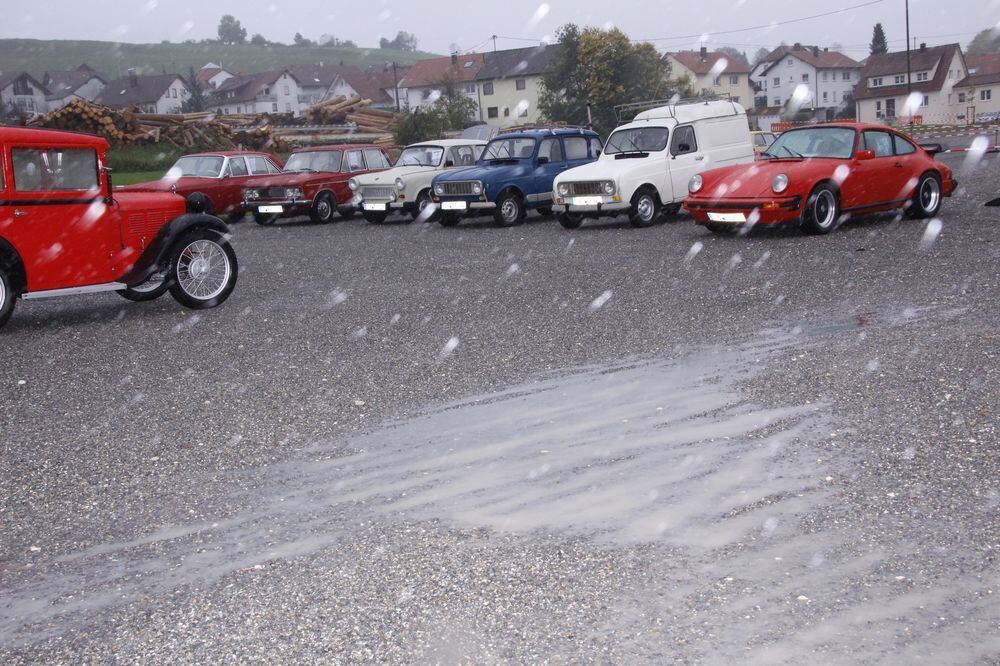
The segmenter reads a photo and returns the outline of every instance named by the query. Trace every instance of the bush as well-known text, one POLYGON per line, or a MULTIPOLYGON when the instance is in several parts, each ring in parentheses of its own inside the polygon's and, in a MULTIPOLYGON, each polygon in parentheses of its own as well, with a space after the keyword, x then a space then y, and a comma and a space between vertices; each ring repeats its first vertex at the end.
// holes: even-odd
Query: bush
POLYGON ((155 144, 153 145, 139 145, 114 147, 108 151, 107 158, 108 166, 120 173, 165 171, 180 157, 184 154, 181 150, 168 144, 155 144))

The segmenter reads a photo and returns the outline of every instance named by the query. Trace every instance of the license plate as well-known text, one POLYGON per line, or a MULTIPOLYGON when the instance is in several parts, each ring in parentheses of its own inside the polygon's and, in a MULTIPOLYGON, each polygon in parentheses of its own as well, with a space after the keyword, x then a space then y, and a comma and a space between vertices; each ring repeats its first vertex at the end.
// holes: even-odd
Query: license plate
POLYGON ((599 196, 593 196, 591 197, 576 197, 570 200, 571 205, 582 206, 595 206, 603 203, 603 198, 599 196))
POLYGON ((469 207, 467 203, 463 201, 445 201, 441 203, 441 210, 465 210, 469 207))
POLYGON ((258 210, 260 213, 271 214, 280 214, 284 212, 283 206, 277 205, 262 205, 264 206, 259 206, 258 210))
POLYGON ((715 222, 740 223, 745 223, 747 219, 744 213, 719 213, 709 212, 708 215, 709 220, 715 222))
POLYGON ((387 211, 387 204, 381 203, 364 203, 363 206, 364 210, 371 211, 387 211))

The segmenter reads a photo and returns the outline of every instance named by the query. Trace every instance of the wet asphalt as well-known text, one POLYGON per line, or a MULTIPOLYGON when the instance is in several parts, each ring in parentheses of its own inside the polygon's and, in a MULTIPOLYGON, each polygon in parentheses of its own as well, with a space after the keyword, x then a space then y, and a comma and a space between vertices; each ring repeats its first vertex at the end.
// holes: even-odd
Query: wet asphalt
POLYGON ((446 230, 435 224, 369 226, 358 218, 320 227, 302 221, 234 227, 241 272, 237 291, 222 309, 194 314, 171 301, 134 305, 109 295, 22 303, 0 338, 0 656, 5 663, 103 661, 166 663, 244 662, 521 663, 996 663, 1000 658, 998 431, 1000 407, 1000 209, 982 206, 1000 194, 1000 160, 947 155, 963 186, 942 208, 939 235, 924 223, 884 215, 852 220, 828 237, 807 237, 793 229, 759 230, 745 238, 716 237, 682 217, 645 230, 607 219, 571 232, 536 214, 517 229, 497 229, 486 218, 446 230))

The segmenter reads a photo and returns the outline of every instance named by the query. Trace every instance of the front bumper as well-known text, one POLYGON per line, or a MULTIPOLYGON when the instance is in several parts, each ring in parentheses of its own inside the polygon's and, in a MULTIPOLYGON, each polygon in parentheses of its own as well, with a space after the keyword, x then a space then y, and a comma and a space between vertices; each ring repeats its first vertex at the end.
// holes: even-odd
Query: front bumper
POLYGON ((261 200, 243 201, 244 208, 255 213, 262 212, 261 207, 280 207, 283 209, 281 213, 282 214, 304 210, 308 210, 311 206, 311 202, 306 200, 295 200, 261 200))
POLYGON ((731 199, 687 198, 684 202, 684 208, 690 212, 694 220, 699 224, 718 223, 728 223, 736 225, 747 224, 752 216, 756 218, 754 224, 774 224, 799 221, 801 215, 802 201, 801 196, 761 199, 731 199), (717 215, 726 218, 742 216, 743 220, 735 219, 719 219, 717 215))
POLYGON ((611 202, 591 205, 557 204, 552 207, 554 212, 584 213, 599 214, 603 212, 621 212, 630 208, 630 204, 626 202, 611 202))
POLYGON ((467 212, 471 210, 492 210, 497 208, 497 203, 490 201, 486 201, 481 199, 453 198, 442 197, 435 195, 431 199, 437 207, 439 212, 448 213, 458 213, 467 212))

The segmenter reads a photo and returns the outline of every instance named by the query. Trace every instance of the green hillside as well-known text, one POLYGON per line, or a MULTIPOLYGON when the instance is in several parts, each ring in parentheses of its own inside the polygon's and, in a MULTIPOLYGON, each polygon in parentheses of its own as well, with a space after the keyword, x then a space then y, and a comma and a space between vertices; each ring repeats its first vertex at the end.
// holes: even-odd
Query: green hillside
POLYGON ((253 72, 279 68, 294 64, 317 64, 365 66, 394 62, 406 64, 434 55, 376 49, 329 47, 262 46, 246 45, 230 46, 218 44, 134 44, 97 41, 67 40, 0 39, 0 71, 27 71, 40 79, 45 71, 72 69, 83 62, 110 77, 122 75, 131 66, 143 73, 187 73, 190 67, 199 68, 208 62, 214 62, 234 71, 253 72))

